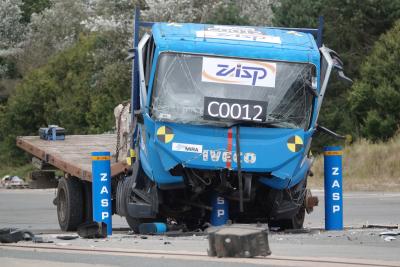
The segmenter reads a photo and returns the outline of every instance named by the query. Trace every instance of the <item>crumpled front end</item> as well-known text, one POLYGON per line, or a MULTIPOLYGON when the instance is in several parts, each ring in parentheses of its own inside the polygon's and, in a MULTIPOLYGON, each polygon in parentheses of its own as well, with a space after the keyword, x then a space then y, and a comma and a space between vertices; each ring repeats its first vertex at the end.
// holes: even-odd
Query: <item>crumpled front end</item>
POLYGON ((146 124, 155 127, 142 128, 141 137, 145 136, 147 140, 142 140, 140 158, 146 174, 159 184, 170 184, 183 183, 183 177, 176 169, 188 169, 237 172, 238 167, 237 160, 237 138, 239 139, 241 171, 245 173, 254 174, 260 182, 272 188, 281 189, 291 187, 304 178, 310 167, 311 161, 307 156, 311 133, 300 129, 264 128, 240 126, 240 134, 238 138, 236 127, 229 128, 187 125, 159 122, 146 124))

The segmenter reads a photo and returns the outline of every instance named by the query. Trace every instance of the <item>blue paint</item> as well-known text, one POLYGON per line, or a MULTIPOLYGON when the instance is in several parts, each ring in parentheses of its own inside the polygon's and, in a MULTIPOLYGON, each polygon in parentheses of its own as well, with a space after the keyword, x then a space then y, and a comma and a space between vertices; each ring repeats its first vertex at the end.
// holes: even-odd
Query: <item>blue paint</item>
POLYGON ((111 173, 110 156, 110 152, 92 152, 92 192, 93 214, 93 220, 97 222, 104 222, 107 226, 107 235, 112 235, 112 213, 111 190, 111 173))
POLYGON ((325 230, 343 230, 343 208, 342 175, 342 148, 339 146, 333 146, 329 147, 324 147, 324 170, 325 178, 324 182, 325 194, 325 230))
POLYGON ((163 233, 167 231, 167 227, 165 223, 152 223, 154 224, 157 231, 155 232, 158 233, 163 233))
MULTIPOLYGON (((152 98, 153 84, 156 77, 158 60, 160 55, 165 52, 190 53, 215 56, 306 63, 313 64, 316 68, 317 91, 320 92, 320 62, 321 58, 318 45, 312 34, 320 36, 322 29, 288 29, 268 27, 249 27, 266 35, 280 38, 280 43, 243 40, 236 40, 198 37, 197 32, 215 26, 209 25, 186 23, 141 23, 140 26, 151 26, 156 49, 154 55, 147 92, 146 106, 144 108, 144 119, 145 133, 139 133, 145 137, 139 139, 140 146, 147 149, 140 149, 140 156, 143 169, 149 178, 159 185, 184 183, 181 175, 172 176, 169 170, 180 163, 183 167, 207 170, 221 170, 227 168, 226 162, 221 154, 216 161, 211 158, 211 151, 219 151, 223 153, 227 151, 228 129, 206 125, 195 125, 156 121, 150 117, 150 109, 152 98), (202 145, 202 153, 188 153, 172 150, 172 142, 180 143, 202 145), (171 142, 165 144, 159 141, 156 136, 157 129, 164 125, 173 129, 175 137, 171 142)), ((250 172, 271 173, 271 177, 259 179, 262 183, 273 188, 280 189, 288 188, 298 183, 305 178, 310 165, 308 160, 304 159, 308 151, 305 150, 315 130, 316 116, 316 109, 314 108, 309 129, 260 128, 241 126, 241 151, 255 153, 258 159, 253 163, 245 162, 243 158, 241 164, 242 171, 250 172), (287 149, 287 139, 294 135, 298 135, 303 139, 304 147, 299 151, 294 153, 287 149)), ((231 165, 231 170, 236 171, 237 165, 234 160, 231 165)), ((318 106, 318 101, 316 97, 313 101, 313 107, 318 106)), ((233 141, 232 151, 236 151, 236 145, 233 141)), ((134 92, 139 92, 139 88, 134 88, 134 92)), ((135 47, 138 39, 134 39, 135 47)), ((132 91, 133 98, 137 97, 132 91)))
POLYGON ((214 193, 212 197, 212 205, 211 220, 211 224, 214 226, 218 226, 226 224, 226 223, 229 218, 229 205, 228 200, 216 193, 214 193))
POLYGON ((155 41, 161 50, 201 53, 249 58, 275 59, 277 60, 285 58, 289 61, 308 62, 312 59, 320 57, 317 45, 312 35, 308 33, 290 33, 286 30, 264 27, 242 27, 243 29, 250 28, 255 30, 267 36, 280 37, 280 43, 251 41, 245 40, 237 40, 228 39, 223 37, 219 38, 197 37, 197 33, 208 29, 214 27, 214 25, 186 23, 180 24, 180 26, 173 25, 169 23, 155 23, 152 28, 152 31, 155 41))
POLYGON ((153 223, 142 223, 139 227, 139 233, 142 234, 158 234, 165 233, 167 230, 167 225, 164 223, 159 222, 155 222, 153 223))

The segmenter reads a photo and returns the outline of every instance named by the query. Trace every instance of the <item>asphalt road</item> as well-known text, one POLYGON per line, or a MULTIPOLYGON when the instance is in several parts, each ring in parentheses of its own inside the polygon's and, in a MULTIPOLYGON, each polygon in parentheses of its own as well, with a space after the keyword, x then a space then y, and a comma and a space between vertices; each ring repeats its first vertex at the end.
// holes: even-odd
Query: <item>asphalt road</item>
MULTIPOLYGON (((56 238, 59 234, 56 210, 52 203, 54 196, 54 190, 0 190, 0 227, 14 227, 30 229, 36 232, 44 232, 43 238, 55 242, 40 249, 32 249, 0 246, 0 256, 1 266, 89 266, 153 266, 157 265, 170 266, 202 266, 206 264, 212 266, 261 265, 268 266, 344 266, 352 261, 354 266, 400 266, 400 235, 390 242, 385 241, 379 234, 386 229, 361 229, 364 224, 392 225, 400 223, 400 193, 344 193, 344 223, 348 229, 344 231, 323 231, 323 191, 316 192, 320 199, 320 206, 306 219, 305 227, 311 228, 310 233, 294 234, 271 233, 270 238, 271 256, 264 259, 243 260, 237 259, 218 259, 206 257, 208 242, 206 236, 174 237, 151 236, 144 239, 135 235, 127 235, 127 231, 119 231, 110 238, 102 240, 91 240, 79 239, 68 241, 63 241, 56 238), (108 250, 100 253, 75 251, 71 248, 98 249, 108 250), (161 251, 163 255, 148 253, 153 251, 161 251), (182 251, 195 256, 183 256, 182 251), (131 252, 121 254, 121 250, 128 250, 131 252), (344 262, 336 265, 337 260, 344 262)), ((127 227, 124 219, 114 215, 113 220, 114 228, 127 227)), ((31 242, 21 242, 18 246, 32 246, 31 242)))

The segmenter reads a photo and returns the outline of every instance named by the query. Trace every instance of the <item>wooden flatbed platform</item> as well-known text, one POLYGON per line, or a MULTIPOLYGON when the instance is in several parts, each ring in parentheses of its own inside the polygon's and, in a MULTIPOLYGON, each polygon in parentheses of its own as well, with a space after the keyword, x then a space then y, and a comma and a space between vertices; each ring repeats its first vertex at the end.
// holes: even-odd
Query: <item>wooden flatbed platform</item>
POLYGON ((111 165, 111 176, 115 176, 123 172, 127 167, 124 155, 120 155, 120 159, 119 162, 115 162, 115 152, 117 137, 116 139, 116 134, 101 134, 97 135, 67 135, 63 141, 48 141, 40 139, 38 136, 23 136, 17 138, 17 146, 36 157, 53 166, 65 172, 84 180, 91 181, 92 179, 91 162, 91 152, 102 151, 110 151, 112 156, 111 165))

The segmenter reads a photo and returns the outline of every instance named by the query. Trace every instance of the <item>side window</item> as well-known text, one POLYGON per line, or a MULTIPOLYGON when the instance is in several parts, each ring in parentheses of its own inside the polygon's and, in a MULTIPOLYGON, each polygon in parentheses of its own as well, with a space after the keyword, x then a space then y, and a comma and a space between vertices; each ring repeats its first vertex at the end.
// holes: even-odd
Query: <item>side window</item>
POLYGON ((142 53, 143 59, 143 66, 144 76, 146 91, 148 91, 148 87, 150 78, 151 71, 154 55, 155 49, 155 45, 154 40, 152 35, 150 38, 144 46, 143 49, 142 53))

